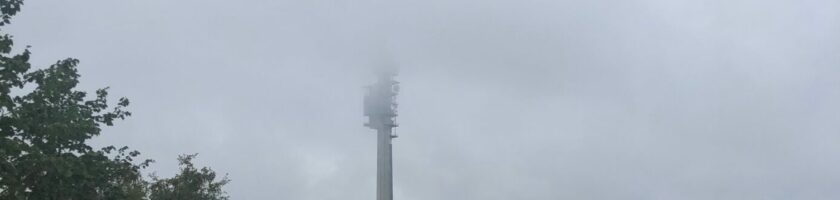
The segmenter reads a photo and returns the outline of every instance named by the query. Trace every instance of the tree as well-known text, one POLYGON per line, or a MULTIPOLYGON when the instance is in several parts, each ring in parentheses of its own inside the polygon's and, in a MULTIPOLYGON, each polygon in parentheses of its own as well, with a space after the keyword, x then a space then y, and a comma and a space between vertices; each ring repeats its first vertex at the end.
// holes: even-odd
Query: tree
MULTIPOLYGON (((132 114, 125 110, 130 100, 121 97, 113 108, 108 102, 108 87, 96 91, 94 97, 88 98, 87 92, 75 90, 80 77, 77 69, 78 60, 70 58, 58 61, 47 68, 31 70, 29 47, 16 54, 12 53, 13 41, 11 35, 0 32, 0 200, 144 200, 150 198, 156 200, 223 200, 228 198, 221 188, 229 181, 226 177, 215 183, 216 174, 208 168, 196 169, 190 161, 197 155, 180 156, 179 160, 182 166, 182 173, 170 179, 160 179, 153 177, 154 182, 151 186, 143 179, 140 170, 147 167, 153 160, 135 161, 140 153, 136 151, 131 151, 126 147, 118 148, 110 146, 97 150, 87 144, 88 140, 101 134, 101 126, 112 126, 115 120, 122 120, 132 114)), ((0 31, 21 8, 24 0, 0 0, 0 31)))
MULTIPOLYGON (((119 149, 112 146, 96 150, 87 144, 87 140, 100 134, 101 126, 111 126, 115 120, 127 117, 132 114, 123 109, 129 104, 128 99, 121 98, 111 110, 107 100, 107 88, 97 90, 94 98, 87 98, 87 92, 75 90, 80 78, 76 67, 80 61, 70 58, 61 60, 44 69, 32 70, 29 60, 31 54, 28 47, 18 54, 12 54, 13 41, 11 35, 3 34, 0 38, 0 199, 24 200, 31 199, 144 199, 146 195, 146 184, 139 171, 150 163, 150 159, 136 164, 134 160, 140 153, 136 151, 128 151, 127 146, 119 149)), ((0 28, 10 23, 10 18, 20 11, 23 0, 0 0, 0 28)))
POLYGON ((200 169, 196 169, 192 161, 197 155, 197 154, 179 156, 178 160, 181 166, 180 173, 169 179, 162 179, 152 176, 153 182, 150 186, 150 200, 227 200, 228 198, 221 188, 228 183, 229 179, 225 177, 216 182, 216 173, 212 170, 206 167, 200 169))

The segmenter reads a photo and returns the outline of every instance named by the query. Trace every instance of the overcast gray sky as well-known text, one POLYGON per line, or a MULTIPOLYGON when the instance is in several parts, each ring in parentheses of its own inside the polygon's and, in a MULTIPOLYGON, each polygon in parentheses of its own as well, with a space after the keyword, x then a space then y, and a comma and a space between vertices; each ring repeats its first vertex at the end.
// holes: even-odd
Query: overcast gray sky
POLYGON ((113 97, 129 96, 134 116, 106 130, 96 143, 129 146, 158 161, 147 171, 170 177, 177 170, 176 155, 199 152, 198 163, 230 175, 229 194, 236 200, 286 199, 305 200, 375 199, 375 132, 362 127, 362 87, 374 81, 370 68, 393 62, 401 67, 400 124, 394 144, 395 198, 400 200, 621 199, 840 199, 840 5, 840 0, 601 0, 579 1, 549 0, 431 0, 419 1, 353 0, 247 0, 235 1, 209 0, 29 0, 9 27, 18 47, 32 45, 33 63, 43 67, 65 57, 80 58, 83 88, 89 91, 110 85, 113 97))

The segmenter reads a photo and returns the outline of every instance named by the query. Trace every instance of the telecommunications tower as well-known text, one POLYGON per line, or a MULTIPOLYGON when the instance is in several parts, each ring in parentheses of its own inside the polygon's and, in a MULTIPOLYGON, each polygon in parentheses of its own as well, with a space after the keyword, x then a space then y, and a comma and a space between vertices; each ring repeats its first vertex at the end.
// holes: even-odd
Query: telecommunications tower
POLYGON ((395 122, 397 104, 395 100, 399 88, 397 83, 393 78, 397 75, 395 71, 391 70, 380 74, 376 83, 367 87, 368 91, 364 99, 364 114, 370 120, 364 125, 377 131, 377 200, 393 200, 392 155, 392 147, 391 140, 397 136, 393 133, 393 129, 398 126, 395 122))

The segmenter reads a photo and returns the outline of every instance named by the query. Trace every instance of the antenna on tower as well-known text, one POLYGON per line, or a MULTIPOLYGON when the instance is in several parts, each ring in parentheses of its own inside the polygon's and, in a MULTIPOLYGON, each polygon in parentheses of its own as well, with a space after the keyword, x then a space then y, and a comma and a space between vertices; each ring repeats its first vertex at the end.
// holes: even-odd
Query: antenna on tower
POLYGON ((367 93, 364 100, 364 114, 368 117, 369 121, 364 125, 373 129, 390 128, 397 127, 395 120, 397 113, 398 104, 396 102, 396 96, 399 91, 399 82, 395 81, 393 77, 397 74, 393 72, 380 72, 378 81, 374 84, 367 87, 367 93))

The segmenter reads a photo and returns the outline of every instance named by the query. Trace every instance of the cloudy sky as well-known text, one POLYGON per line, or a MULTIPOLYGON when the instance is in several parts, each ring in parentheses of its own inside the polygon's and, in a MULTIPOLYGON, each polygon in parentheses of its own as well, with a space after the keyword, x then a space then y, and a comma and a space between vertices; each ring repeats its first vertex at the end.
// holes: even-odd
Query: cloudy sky
POLYGON ((399 65, 402 86, 398 134, 394 144, 395 198, 400 200, 623 199, 840 199, 840 58, 840 0, 601 0, 579 1, 555 0, 434 0, 418 1, 354 0, 239 0, 122 0, 41 0, 28 2, 9 28, 19 46, 32 45, 33 63, 43 67, 68 56, 81 59, 82 88, 89 91, 110 85, 113 97, 129 96, 134 116, 105 131, 95 144, 127 145, 158 161, 147 172, 169 177, 177 171, 176 155, 199 152, 197 163, 229 175, 232 181, 226 188, 233 199, 358 200, 375 198, 375 133, 363 127, 361 104, 363 86, 375 81, 370 69, 392 63, 399 65))

